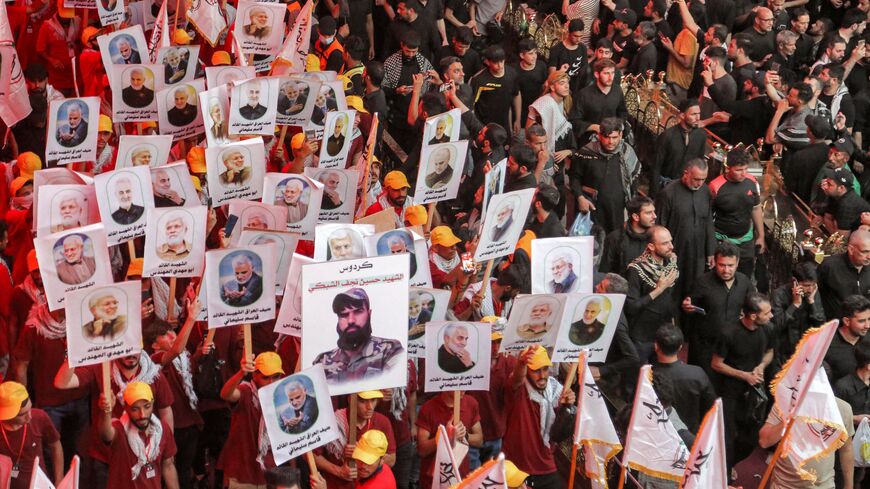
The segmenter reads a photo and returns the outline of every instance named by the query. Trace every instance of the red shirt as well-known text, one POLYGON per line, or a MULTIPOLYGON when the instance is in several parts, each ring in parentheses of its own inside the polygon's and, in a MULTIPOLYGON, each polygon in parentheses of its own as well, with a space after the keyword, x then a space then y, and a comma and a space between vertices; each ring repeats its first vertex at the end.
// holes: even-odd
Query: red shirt
POLYGON ((485 441, 496 440, 504 436, 507 420, 505 409, 505 393, 507 384, 517 361, 516 357, 501 354, 496 357, 496 362, 491 366, 490 379, 490 388, 486 391, 471 391, 467 393, 478 401, 481 418, 481 424, 483 435, 485 441))
MULTIPOLYGON (((61 63, 62 67, 58 69, 42 59, 39 61, 44 63, 49 76, 49 83, 55 88, 60 90, 73 88, 72 73, 72 61, 66 39, 60 35, 53 26, 53 22, 49 19, 44 22, 40 27, 37 40, 37 51, 45 56, 61 63)), ((63 27, 65 33, 69 27, 63 27)))
POLYGON ((29 370, 31 381, 30 385, 34 406, 39 407, 47 407, 59 406, 84 397, 88 394, 88 389, 83 387, 66 390, 54 388, 54 375, 65 361, 66 351, 66 338, 49 339, 39 334, 36 327, 26 327, 20 334, 13 355, 14 362, 30 362, 29 370))
MULTIPOLYGON (((372 418, 360 428, 357 428, 357 441, 366 432, 370 430, 378 430, 384 433, 388 442, 387 454, 395 454, 397 446, 390 422, 385 416, 377 412, 374 412, 372 418)), ((356 486, 353 481, 346 481, 332 475, 324 471, 322 473, 329 489, 352 489, 356 486)), ((315 453, 322 456, 332 463, 340 466, 344 464, 344 460, 337 458, 324 447, 320 447, 315 453)), ((337 417, 347 418, 347 409, 341 409, 335 413, 337 417)))
MULTIPOLYGON (((452 419, 454 407, 446 405, 441 395, 437 395, 422 405, 415 425, 428 431, 432 440, 436 437, 439 425, 447 425, 452 419)), ((472 397, 467 395, 460 398, 460 420, 466 428, 469 433, 474 425, 480 421, 478 402, 472 397)), ((420 460, 420 488, 426 488, 431 486, 434 466, 435 452, 420 460)), ((464 477, 469 471, 468 457, 465 457, 459 468, 460 474, 464 477)))
MULTIPOLYGON (((162 489, 162 472, 161 467, 164 460, 171 458, 175 455, 177 450, 173 435, 170 428, 164 421, 160 421, 163 429, 157 459, 152 465, 154 473, 152 477, 148 478, 148 467, 142 467, 136 479, 132 479, 132 467, 139 461, 131 449, 123 426, 119 419, 113 419, 112 423, 115 430, 115 436, 111 446, 111 455, 109 460, 108 487, 113 488, 140 489, 162 489)), ((147 444, 144 434, 138 430, 143 443, 147 444)))
POLYGON ((552 450, 544 445, 540 426, 539 405, 530 399, 524 382, 517 390, 506 389, 506 415, 511 422, 507 424, 503 440, 503 449, 506 458, 515 463, 518 468, 532 475, 541 475, 555 472, 556 468, 552 450))
MULTIPOLYGON (((192 426, 202 426, 203 420, 199 413, 191 407, 188 396, 184 389, 184 383, 183 378, 173 363, 162 368, 162 372, 168 383, 175 401, 172 405, 174 428, 186 428, 192 426)), ((160 364, 162 358, 166 352, 155 352, 151 357, 155 363, 160 364)), ((190 365, 191 377, 196 370, 196 366, 191 355, 190 365)))
POLYGON ((10 489, 29 489, 34 459, 39 456, 41 470, 46 471, 43 452, 45 446, 61 441, 60 437, 46 413, 39 409, 33 408, 31 411, 32 419, 26 426, 26 430, 23 428, 13 431, 4 430, 5 438, 0 435, 0 454, 11 458, 13 463, 18 465, 20 471, 18 477, 11 479, 10 489))
MULTIPOLYGON (((218 469, 224 470, 225 479, 234 478, 240 483, 262 485, 266 484, 264 472, 257 459, 259 452, 259 431, 261 415, 261 409, 254 399, 257 394, 252 382, 243 382, 238 387, 241 396, 238 401, 233 407, 229 434, 218 461, 218 469)), ((267 467, 275 465, 270 450, 264 462, 267 467)))
POLYGON ((396 447, 400 447, 411 441, 410 409, 417 407, 410 405, 410 399, 412 394, 417 392, 418 388, 417 379, 417 375, 413 360, 408 359, 408 384, 405 391, 408 401, 401 415, 400 419, 396 419, 395 415, 390 410, 391 402, 382 401, 377 404, 376 410, 388 418, 391 424, 395 438, 396 443, 396 447))
POLYGON ((390 467, 384 462, 379 469, 371 476, 363 481, 357 481, 355 487, 357 489, 396 489, 396 481, 390 467))

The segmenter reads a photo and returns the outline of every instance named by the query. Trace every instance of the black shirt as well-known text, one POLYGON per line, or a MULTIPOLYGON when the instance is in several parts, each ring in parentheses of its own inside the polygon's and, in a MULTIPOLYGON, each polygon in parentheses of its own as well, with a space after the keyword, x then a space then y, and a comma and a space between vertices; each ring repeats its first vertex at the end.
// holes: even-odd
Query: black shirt
POLYGON ((528 117, 528 107, 542 95, 542 88, 548 76, 548 71, 547 66, 539 57, 533 68, 527 71, 522 69, 519 64, 513 65, 517 73, 517 81, 522 100, 521 105, 522 109, 521 120, 521 125, 524 126, 528 117))
POLYGON ((552 47, 550 51, 548 67, 554 67, 557 71, 564 65, 568 66, 567 74, 570 76, 570 86, 572 93, 576 92, 585 87, 588 82, 586 78, 587 68, 588 62, 586 52, 587 50, 585 45, 581 43, 576 49, 570 50, 565 47, 564 43, 560 42, 552 47))
POLYGON ((639 48, 632 58, 628 66, 626 71, 631 74, 644 74, 649 70, 655 70, 657 65, 658 53, 654 42, 651 42, 639 48))
POLYGON ((535 234, 537 239, 545 238, 564 237, 567 233, 558 216, 555 211, 551 211, 542 223, 539 221, 536 216, 533 216, 532 223, 527 227, 535 234))
POLYGON ((703 308, 707 315, 691 314, 693 327, 690 337, 690 343, 699 340, 714 344, 724 332, 739 320, 741 309, 747 295, 756 290, 748 276, 740 272, 735 272, 734 281, 729 289, 719 276, 712 270, 705 273, 696 281, 694 289, 689 293, 693 305, 703 308))
POLYGON ((471 77, 479 72, 483 66, 479 54, 474 50, 470 48, 466 50, 465 54, 462 56, 457 55, 452 46, 442 46, 439 50, 435 60, 431 60, 434 66, 440 66, 441 59, 448 57, 455 57, 459 58, 462 65, 465 76, 465 80, 470 80, 471 77))
POLYGON ((774 53, 775 32, 771 31, 764 34, 760 33, 752 26, 742 32, 745 34, 752 40, 752 51, 750 58, 754 61, 761 61, 766 55, 774 53))
POLYGON ((499 77, 492 75, 489 70, 484 69, 472 78, 470 82, 474 95, 474 112, 484 124, 493 122, 502 125, 510 134, 511 128, 509 115, 513 105, 513 98, 519 94, 519 88, 516 71, 511 66, 505 66, 503 75, 499 77))
MULTIPOLYGON (((866 385, 854 372, 838 380, 833 387, 835 395, 849 404, 852 408, 854 415, 870 414, 870 386, 866 385)), ((847 424, 850 420, 844 420, 847 424)))
MULTIPOLYGON (((716 348, 716 354, 723 359, 725 364, 735 369, 746 372, 752 372, 761 362, 766 352, 771 346, 764 327, 758 327, 754 330, 750 330, 741 323, 731 325, 723 334, 716 348)), ((749 385, 745 381, 729 376, 719 374, 718 387, 717 392, 723 397, 734 399, 739 399, 749 385)))
POLYGON ((714 227, 717 232, 732 238, 740 238, 747 234, 752 226, 752 209, 761 202, 755 182, 748 177, 740 182, 732 182, 721 176, 711 182, 711 189, 714 193, 713 205, 714 221, 714 227))
POLYGON ((865 341, 864 336, 854 345, 845 340, 839 328, 835 333, 825 357, 824 361, 827 365, 830 379, 832 383, 836 384, 839 380, 848 375, 855 372, 857 368, 857 362, 855 358, 855 350, 858 344, 865 341))
POLYGON ((663 131, 658 141, 651 185, 654 191, 652 196, 655 196, 660 186, 660 176, 674 180, 679 179, 682 175, 686 162, 695 158, 701 158, 705 156, 705 147, 707 139, 707 133, 701 128, 692 128, 687 133, 679 123, 663 131))
POLYGON ((838 198, 828 197, 827 213, 832 215, 836 223, 838 229, 849 230, 854 229, 860 221, 861 213, 870 211, 870 205, 854 191, 850 187, 842 197, 838 198))
POLYGON ((653 366, 654 373, 669 378, 679 390, 679 395, 674 396, 673 403, 680 418, 691 432, 696 433, 705 414, 712 405, 717 396, 709 377, 704 370, 696 366, 686 364, 680 361, 670 363, 660 363, 656 362, 653 366))
POLYGON ((662 324, 673 321, 675 300, 672 293, 673 287, 667 289, 660 295, 654 299, 648 294, 655 288, 643 281, 635 268, 630 267, 626 274, 629 288, 625 303, 625 313, 629 321, 629 331, 631 338, 637 342, 644 342, 649 343, 654 341, 655 333, 662 324))
POLYGON ((574 105, 568 118, 572 125, 578 145, 582 145, 586 140, 583 136, 591 124, 600 124, 604 118, 617 117, 626 120, 628 115, 623 92, 620 86, 614 82, 609 92, 605 95, 595 83, 583 88, 575 98, 574 105))
POLYGON ((848 296, 860 294, 870 298, 870 267, 863 267, 860 271, 852 265, 846 253, 826 257, 818 269, 818 283, 827 320, 842 318, 841 302, 848 296))
POLYGON ((605 239, 600 263, 599 264, 599 272, 604 273, 613 273, 624 274, 629 264, 636 258, 641 255, 647 246, 648 240, 645 234, 638 234, 633 231, 630 225, 627 222, 625 228, 615 230, 608 234, 605 239))

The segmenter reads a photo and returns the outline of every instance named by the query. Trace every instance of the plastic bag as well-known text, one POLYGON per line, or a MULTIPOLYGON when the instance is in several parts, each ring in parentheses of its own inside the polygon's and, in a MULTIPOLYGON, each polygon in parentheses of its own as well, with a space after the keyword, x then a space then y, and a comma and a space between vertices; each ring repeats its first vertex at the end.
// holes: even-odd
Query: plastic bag
POLYGON ((860 423, 856 431, 852 441, 853 445, 854 461, 856 467, 866 467, 870 466, 870 423, 865 416, 860 423))
POLYGON ((592 234, 592 227, 593 225, 591 212, 583 213, 579 212, 569 231, 569 236, 588 236, 592 234))

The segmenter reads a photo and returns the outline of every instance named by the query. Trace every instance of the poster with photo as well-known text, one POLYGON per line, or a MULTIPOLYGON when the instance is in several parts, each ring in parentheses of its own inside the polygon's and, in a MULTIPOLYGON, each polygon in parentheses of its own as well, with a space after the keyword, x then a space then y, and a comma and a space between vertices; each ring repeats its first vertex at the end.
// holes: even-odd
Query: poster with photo
POLYGON ((201 78, 190 82, 183 82, 157 92, 159 129, 161 134, 171 135, 178 140, 204 133, 204 124, 201 111, 199 109, 199 99, 198 94, 203 91, 205 83, 201 78))
POLYGON ((461 110, 457 108, 446 112, 427 118, 425 122, 423 141, 424 141, 424 146, 459 141, 461 122, 461 110))
POLYGON ((304 174, 311 179, 320 182, 323 186, 323 193, 317 223, 328 223, 332 222, 343 223, 352 223, 356 201, 356 185, 359 179, 357 170, 310 168, 304 168, 304 174))
POLYGON ((207 87, 213 89, 226 84, 251 79, 256 77, 256 72, 253 66, 244 66, 226 65, 224 66, 210 66, 205 68, 207 87))
POLYGON ((43 198, 36 202, 38 218, 37 237, 42 237, 50 234, 69 230, 100 222, 100 215, 94 186, 88 185, 68 184, 64 185, 43 185, 43 198))
POLYGON ((323 138, 327 115, 330 112, 347 110, 347 106, 344 91, 343 82, 336 80, 331 81, 322 81, 320 88, 315 100, 310 119, 304 128, 306 132, 313 131, 313 139, 317 140, 323 138))
POLYGON ((73 368, 97 364, 137 353, 142 350, 141 297, 142 292, 141 281, 135 280, 91 288, 70 293, 65 305, 66 333, 69 366, 73 368))
POLYGON ((238 248, 213 250, 206 252, 206 280, 212 284, 207 290, 208 324, 210 329, 221 327, 262 322, 275 318, 275 249, 273 244, 265 244, 238 248))
POLYGON ((513 253, 517 241, 522 232, 536 188, 529 188, 495 196, 490 203, 482 225, 479 243, 473 259, 478 262, 486 261, 513 253))
POLYGON ((324 71, 308 71, 300 73, 297 76, 307 79, 319 81, 322 83, 326 82, 330 82, 338 80, 338 76, 337 72, 329 70, 324 71))
POLYGON ((362 258, 367 256, 365 245, 365 238, 374 234, 374 226, 369 224, 345 224, 320 224, 315 227, 314 259, 318 261, 335 261, 362 258))
POLYGON ((273 54, 282 46, 284 37, 284 15, 287 9, 283 3, 260 2, 247 0, 240 0, 237 8, 233 34, 238 41, 244 55, 254 54, 265 55, 273 54))
POLYGON ((163 88, 163 65, 153 64, 141 64, 137 65, 112 65, 112 88, 113 122, 141 122, 158 120, 158 109, 155 93, 163 88))
POLYGON ((607 353, 621 315, 626 295, 618 294, 569 294, 567 297, 561 323, 552 356, 552 362, 574 362, 582 349, 588 350, 588 361, 592 363, 605 361, 607 353))
MULTIPOLYGON (((152 31, 155 23, 155 15, 158 13, 160 5, 155 5, 149 1, 135 1, 126 6, 125 17, 124 22, 128 24, 141 26, 147 32, 152 31)), ((147 53, 147 49, 141 52, 147 53)))
POLYGON ((116 170, 95 176, 95 185, 101 220, 105 227, 109 245, 116 245, 144 235, 146 225, 146 209, 154 209, 150 168, 145 166, 138 166, 116 170))
POLYGON ((87 185, 93 182, 89 176, 87 182, 84 177, 66 167, 57 167, 53 168, 43 169, 35 172, 33 180, 33 197, 34 205, 37 210, 33 217, 32 231, 36 232, 38 227, 42 225, 40 215, 38 211, 42 186, 43 187, 50 185, 87 185))
MULTIPOLYGON (((165 47, 157 49, 157 63, 164 65, 164 86, 169 87, 184 82, 192 82, 196 77, 197 66, 200 47, 196 45, 184 45, 182 46, 165 47)), ((204 90, 204 83, 202 87, 198 88, 198 92, 204 90)))
POLYGON ((277 109, 276 124, 283 125, 304 126, 311 118, 317 96, 320 92, 321 82, 296 76, 279 78, 279 92, 277 109))
POLYGON ((124 21, 125 17, 126 4, 125 0, 99 0, 95 2, 101 26, 105 27, 119 24, 124 21))
POLYGON ((321 141, 318 168, 343 168, 345 167, 352 140, 353 124, 356 114, 356 110, 348 110, 344 111, 336 111, 328 112, 325 120, 323 141, 321 141))
POLYGON ((233 199, 255 200, 261 198, 263 194, 263 183, 265 172, 265 151, 262 137, 231 143, 220 146, 206 148, 207 177, 209 194, 212 200, 212 206, 219 206, 233 199))
POLYGON ((100 103, 98 97, 84 97, 82 98, 70 98, 51 101, 49 105, 47 138, 46 143, 46 161, 50 166, 63 165, 70 163, 96 160, 97 152, 96 150, 100 103))
POLYGON ((237 246, 244 247, 251 245, 270 244, 274 244, 276 251, 276 260, 277 264, 276 273, 276 294, 281 295, 284 291, 290 264, 300 238, 300 234, 284 231, 266 230, 246 228, 241 232, 237 246))
POLYGON ((49 309, 56 310, 64 306, 65 297, 70 293, 112 283, 113 279, 108 251, 106 233, 102 224, 95 224, 38 238, 34 242, 49 309))
POLYGON ((235 219, 236 223, 229 236, 231 248, 237 246, 243 229, 281 231, 285 230, 285 223, 287 219, 287 211, 285 207, 238 199, 233 199, 228 204, 228 219, 235 219))
POLYGON ((233 86, 230 99, 231 105, 229 124, 229 135, 274 135, 278 90, 278 78, 254 78, 233 86))
POLYGON ((487 207, 493 196, 504 193, 504 187, 507 171, 507 159, 505 158, 491 168, 491 170, 484 175, 484 191, 481 214, 486 214, 487 207))
POLYGON ((168 162, 173 140, 173 137, 169 135, 122 135, 120 137, 117 154, 116 169, 139 166, 145 166, 156 167, 164 165, 168 162))
POLYGON ((430 321, 426 327, 425 338, 426 348, 425 352, 426 366, 425 392, 488 390, 490 377, 491 335, 492 325, 488 323, 449 321, 430 321))
POLYGON ((400 228, 369 236, 365 239, 367 256, 384 256, 394 254, 408 253, 410 270, 410 285, 418 287, 432 287, 431 275, 429 267, 428 248, 425 239, 408 228, 400 228))
POLYGON ((202 118, 208 147, 214 147, 238 140, 237 137, 229 136, 228 132, 229 122, 229 114, 230 106, 228 89, 225 85, 221 85, 199 93, 199 106, 202 113, 202 118))
POLYGON ((468 140, 455 142, 441 143, 424 146, 421 151, 420 161, 414 198, 415 202, 419 204, 425 204, 452 199, 457 196, 468 149, 468 140))
POLYGON ((286 209, 286 230, 292 232, 300 234, 302 239, 309 240, 314 236, 313 232, 317 222, 323 197, 324 186, 319 182, 303 175, 279 173, 268 173, 265 178, 262 202, 286 209))
POLYGON ((499 352, 514 352, 521 351, 529 346, 540 345, 550 348, 554 345, 560 327, 563 311, 567 298, 566 294, 534 294, 530 295, 521 295, 515 298, 508 320, 503 332, 504 335, 499 352))
POLYGON ((323 365, 317 365, 278 380, 258 390, 259 404, 262 408, 262 414, 275 463, 279 465, 338 438, 339 434, 324 371, 323 365))
POLYGON ((317 262, 316 261, 303 255, 294 253, 292 257, 285 281, 285 286, 283 290, 283 297, 274 330, 274 332, 292 336, 301 337, 302 331, 302 291, 303 287, 301 278, 302 266, 317 262))
POLYGON ((152 190, 155 208, 178 207, 197 207, 201 204, 186 162, 178 162, 151 169, 152 190))
POLYGON ((97 40, 103 64, 107 75, 111 82, 115 74, 111 67, 115 65, 137 65, 149 62, 147 44, 142 26, 139 22, 135 22, 129 27, 99 36, 97 40))
POLYGON ((204 262, 207 214, 209 210, 204 206, 200 205, 195 207, 184 207, 153 209, 148 211, 144 250, 143 277, 159 276, 166 277, 202 277, 204 262))
POLYGON ((533 294, 574 293, 591 293, 593 289, 593 274, 594 270, 593 257, 594 238, 590 236, 538 239, 532 240, 531 290, 533 294))
POLYGON ((316 263, 303 266, 302 322, 301 366, 323 365, 331 395, 340 395, 368 390, 405 386, 407 382, 407 334, 408 260, 400 256, 385 256, 335 262, 316 263), (334 320, 336 327, 329 325, 334 320))
POLYGON ((441 321, 445 320, 451 293, 450 290, 415 287, 411 287, 408 296, 408 353, 411 358, 425 358, 426 342, 425 338, 426 326, 430 321, 441 321))

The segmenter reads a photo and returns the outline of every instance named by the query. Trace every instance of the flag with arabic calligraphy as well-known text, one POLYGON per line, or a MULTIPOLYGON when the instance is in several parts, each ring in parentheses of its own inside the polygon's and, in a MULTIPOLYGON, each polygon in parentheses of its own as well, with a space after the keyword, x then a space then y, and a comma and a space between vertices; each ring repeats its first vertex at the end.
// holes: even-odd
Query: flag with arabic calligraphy
POLYGON ((724 488, 728 487, 728 479, 724 435, 724 420, 721 399, 717 399, 712 407, 706 414, 699 429, 686 465, 680 489, 697 489, 724 488))
POLYGON ((654 477, 676 481, 680 481, 686 466, 688 450, 670 420, 668 413, 662 405, 652 385, 652 371, 650 365, 646 365, 641 368, 630 423, 628 430, 623 457, 623 465, 654 477))
POLYGON ((833 320, 819 327, 807 330, 795 348, 795 352, 782 368, 771 383, 770 390, 775 400, 774 407, 777 411, 778 416, 787 424, 798 408, 811 382, 812 374, 819 369, 838 326, 838 320, 833 320))
POLYGON ((272 75, 279 76, 294 73, 301 73, 305 71, 306 59, 310 48, 312 5, 312 1, 309 0, 299 12, 292 29, 285 39, 284 44, 274 59, 272 75))
POLYGON ((79 489, 79 456, 74 456, 71 462, 70 469, 61 481, 58 486, 54 485, 48 475, 44 473, 40 466, 40 458, 35 456, 34 463, 29 489, 79 489))
POLYGON ((159 48, 167 47, 171 47, 171 35, 168 22, 167 5, 166 0, 163 0, 152 32, 151 38, 148 44, 149 56, 152 63, 157 63, 157 53, 159 48))
POLYGON ((4 4, 0 8, 0 117, 7 126, 12 126, 29 115, 31 111, 29 96, 23 74, 23 70, 19 60, 6 8, 6 2, 1 2, 4 4))
POLYGON ((187 6, 186 15, 190 23, 201 36, 212 46, 218 43, 222 34, 226 30, 227 26, 226 20, 220 11, 219 0, 187 0, 188 8, 187 6))
POLYGON ((607 487, 606 467, 611 458, 623 449, 611 420, 602 393, 594 380, 588 365, 587 350, 580 352, 578 378, 581 379, 577 399, 577 412, 574 436, 574 443, 581 446, 584 454, 586 476, 603 487, 607 487))
POLYGON ((449 489, 508 489, 506 481, 504 458, 504 454, 500 453, 497 459, 490 460, 474 471, 466 476, 464 480, 458 484, 454 485, 449 489))
POLYGON ((447 489, 458 483, 462 480, 458 471, 458 465, 455 459, 453 451, 450 445, 450 439, 444 426, 439 425, 436 437, 436 443, 435 474, 433 474, 432 489, 447 489))

